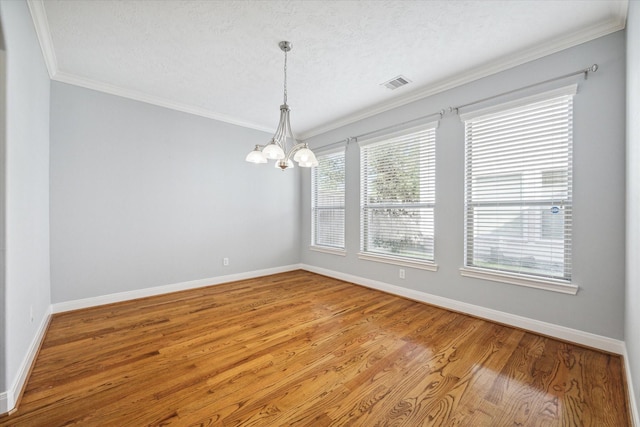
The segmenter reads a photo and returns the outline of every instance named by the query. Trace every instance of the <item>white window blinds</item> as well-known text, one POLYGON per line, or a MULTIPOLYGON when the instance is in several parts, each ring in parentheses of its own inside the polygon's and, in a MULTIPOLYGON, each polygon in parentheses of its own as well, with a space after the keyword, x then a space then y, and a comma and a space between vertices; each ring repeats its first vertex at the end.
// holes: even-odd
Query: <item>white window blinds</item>
POLYGON ((319 165, 312 170, 312 245, 337 249, 345 249, 345 243, 345 152, 344 148, 338 151, 317 155, 319 165))
POLYGON ((434 217, 435 195, 435 129, 437 122, 417 129, 408 130, 403 134, 381 139, 366 141, 361 144, 361 251, 365 254, 395 257, 422 262, 434 260, 434 217))
POLYGON ((572 140, 573 96, 577 87, 573 86, 522 101, 518 105, 512 103, 469 115, 462 115, 465 125, 466 156, 465 187, 465 266, 516 274, 571 281, 572 206, 572 140))

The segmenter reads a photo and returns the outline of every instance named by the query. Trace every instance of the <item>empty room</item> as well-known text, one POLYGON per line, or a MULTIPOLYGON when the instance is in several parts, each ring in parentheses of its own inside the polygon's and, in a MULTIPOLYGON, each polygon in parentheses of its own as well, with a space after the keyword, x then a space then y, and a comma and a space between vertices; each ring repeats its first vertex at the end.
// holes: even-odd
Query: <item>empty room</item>
POLYGON ((640 3, 634 0, 0 0, 0 426, 586 426, 639 426, 640 380, 640 3))

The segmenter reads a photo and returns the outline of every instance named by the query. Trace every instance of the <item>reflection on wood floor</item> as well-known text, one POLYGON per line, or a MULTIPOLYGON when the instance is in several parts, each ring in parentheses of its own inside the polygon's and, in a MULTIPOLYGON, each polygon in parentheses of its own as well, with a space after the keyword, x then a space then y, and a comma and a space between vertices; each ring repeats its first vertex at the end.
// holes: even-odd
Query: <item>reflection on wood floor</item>
POLYGON ((621 358, 365 288, 304 271, 276 275, 54 315, 17 412, 0 418, 0 426, 290 426, 599 426, 630 426, 621 358))

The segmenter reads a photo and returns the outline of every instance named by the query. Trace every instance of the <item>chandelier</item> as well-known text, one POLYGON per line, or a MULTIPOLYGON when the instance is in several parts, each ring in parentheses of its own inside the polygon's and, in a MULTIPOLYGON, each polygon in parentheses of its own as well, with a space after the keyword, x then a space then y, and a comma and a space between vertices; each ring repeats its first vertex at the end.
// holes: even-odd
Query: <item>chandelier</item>
POLYGON ((287 54, 292 48, 292 43, 288 41, 281 41, 279 44, 280 49, 284 52, 284 102, 280 107, 280 120, 276 131, 268 144, 264 145, 256 145, 254 149, 247 155, 245 161, 253 163, 267 163, 270 158, 276 160, 275 167, 283 170, 294 167, 294 160, 301 167, 314 167, 318 165, 317 159, 306 143, 299 142, 293 135, 290 124, 290 110, 287 104, 287 54))

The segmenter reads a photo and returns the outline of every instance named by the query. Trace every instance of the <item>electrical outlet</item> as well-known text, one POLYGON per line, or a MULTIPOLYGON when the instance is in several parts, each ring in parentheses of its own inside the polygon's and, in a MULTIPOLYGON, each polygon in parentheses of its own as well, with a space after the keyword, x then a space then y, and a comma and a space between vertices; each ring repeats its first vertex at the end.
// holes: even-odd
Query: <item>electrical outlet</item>
POLYGON ((399 278, 401 279, 405 279, 405 270, 403 269, 399 269, 399 278))
POLYGON ((223 266, 229 266, 229 259, 228 257, 224 257, 223 260, 223 266))

